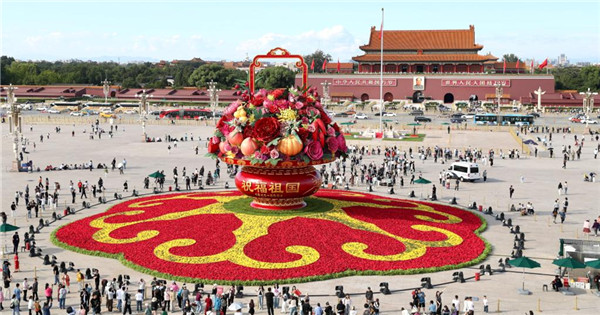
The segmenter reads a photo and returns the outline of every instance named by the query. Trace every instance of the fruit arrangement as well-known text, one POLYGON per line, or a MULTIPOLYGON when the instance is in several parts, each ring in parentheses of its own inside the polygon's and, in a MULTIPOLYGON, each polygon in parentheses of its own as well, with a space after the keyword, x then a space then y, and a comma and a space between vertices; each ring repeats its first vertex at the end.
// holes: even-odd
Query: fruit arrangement
POLYGON ((308 163, 312 161, 333 160, 338 157, 347 156, 347 145, 338 125, 332 121, 321 105, 318 94, 314 88, 308 89, 277 89, 269 91, 262 89, 253 94, 247 89, 241 91, 239 86, 235 86, 241 99, 230 104, 225 110, 217 124, 215 132, 208 145, 208 155, 217 158, 226 158, 250 161, 251 165, 269 164, 275 166, 284 161, 292 161, 308 163))

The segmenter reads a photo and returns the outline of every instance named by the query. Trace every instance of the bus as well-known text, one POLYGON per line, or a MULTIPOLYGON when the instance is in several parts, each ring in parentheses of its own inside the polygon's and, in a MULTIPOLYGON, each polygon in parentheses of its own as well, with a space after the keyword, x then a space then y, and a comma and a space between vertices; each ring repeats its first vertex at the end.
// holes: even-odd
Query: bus
POLYGON ((532 125, 534 122, 534 116, 530 115, 516 114, 491 114, 487 113, 485 114, 478 114, 474 115, 474 123, 480 125, 532 125))
POLYGON ((214 117, 211 110, 207 109, 173 109, 171 110, 161 111, 159 115, 160 118, 173 119, 193 119, 200 120, 214 117))

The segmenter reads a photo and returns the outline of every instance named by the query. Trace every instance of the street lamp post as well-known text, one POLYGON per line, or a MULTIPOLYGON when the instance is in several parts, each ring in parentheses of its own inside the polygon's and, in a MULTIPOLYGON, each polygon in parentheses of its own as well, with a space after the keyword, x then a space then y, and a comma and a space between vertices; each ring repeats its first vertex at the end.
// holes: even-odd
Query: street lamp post
POLYGON ((147 99, 153 97, 153 95, 148 95, 144 89, 141 94, 136 94, 135 97, 140 98, 140 106, 139 110, 140 118, 141 123, 143 132, 143 141, 146 142, 147 138, 146 127, 145 127, 149 109, 148 108, 147 99))
POLYGON ((598 95, 598 92, 591 92, 590 88, 585 92, 581 92, 578 94, 583 95, 583 110, 586 116, 586 128, 588 128, 589 123, 590 115, 593 110, 594 102, 594 96, 598 95))
POLYGON ((324 104, 326 106, 330 103, 331 99, 330 97, 329 86, 332 84, 326 81, 320 84, 323 86, 323 91, 322 104, 324 104))
POLYGON ((111 82, 106 79, 102 82, 101 82, 103 85, 103 91, 105 98, 105 102, 103 103, 107 103, 107 98, 110 92, 110 84, 111 82))
POLYGON ((7 87, 2 88, 7 91, 7 103, 11 111, 11 115, 9 118, 9 130, 13 136, 13 146, 14 158, 12 168, 13 171, 19 171, 20 169, 19 146, 20 135, 21 129, 21 124, 20 109, 16 103, 16 99, 14 95, 14 91, 19 88, 11 84, 7 87))
POLYGON ((210 99, 211 107, 212 107, 213 121, 216 121, 216 108, 219 101, 219 97, 218 92, 222 91, 221 90, 216 88, 217 83, 212 80, 208 83, 209 88, 208 89, 210 99))
POLYGON ((501 83, 497 83, 495 86, 496 95, 497 101, 497 106, 498 106, 497 110, 498 114, 500 111, 501 99, 503 95, 503 84, 501 83))

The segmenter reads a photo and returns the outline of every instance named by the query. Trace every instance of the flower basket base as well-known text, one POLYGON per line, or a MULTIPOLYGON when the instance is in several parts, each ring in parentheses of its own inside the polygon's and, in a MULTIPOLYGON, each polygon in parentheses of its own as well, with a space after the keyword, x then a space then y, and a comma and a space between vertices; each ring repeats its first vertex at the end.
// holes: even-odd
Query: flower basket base
POLYGON ((303 198, 291 198, 287 199, 267 198, 254 198, 254 200, 249 204, 254 208, 268 210, 290 210, 301 209, 305 207, 306 203, 303 198))
POLYGON ((318 191, 322 183, 320 173, 311 165, 302 165, 295 164, 271 167, 257 166, 243 166, 241 171, 236 175, 235 182, 238 189, 244 194, 253 198, 251 206, 258 209, 273 210, 285 210, 300 209, 306 206, 304 198, 312 195, 318 191))

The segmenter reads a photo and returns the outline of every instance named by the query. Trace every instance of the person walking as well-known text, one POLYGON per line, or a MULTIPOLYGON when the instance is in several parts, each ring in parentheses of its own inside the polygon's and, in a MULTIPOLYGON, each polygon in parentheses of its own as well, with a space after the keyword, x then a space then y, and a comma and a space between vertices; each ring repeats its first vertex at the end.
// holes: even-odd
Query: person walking
POLYGON ((563 224, 566 218, 566 210, 563 208, 560 212, 559 210, 559 214, 561 221, 560 223, 563 224))
POLYGON ((267 306, 267 314, 270 315, 274 315, 274 294, 271 289, 271 287, 270 286, 267 290, 267 291, 265 294, 265 298, 267 306))
POLYGON ((509 190, 509 198, 512 199, 515 189, 514 189, 513 185, 510 185, 509 190))
POLYGON ((583 224, 583 234, 587 236, 589 239, 589 235, 591 231, 591 224, 589 220, 585 220, 583 224))
POLYGON ((562 182, 559 182, 558 187, 558 195, 560 196, 563 192, 563 187, 562 182))

